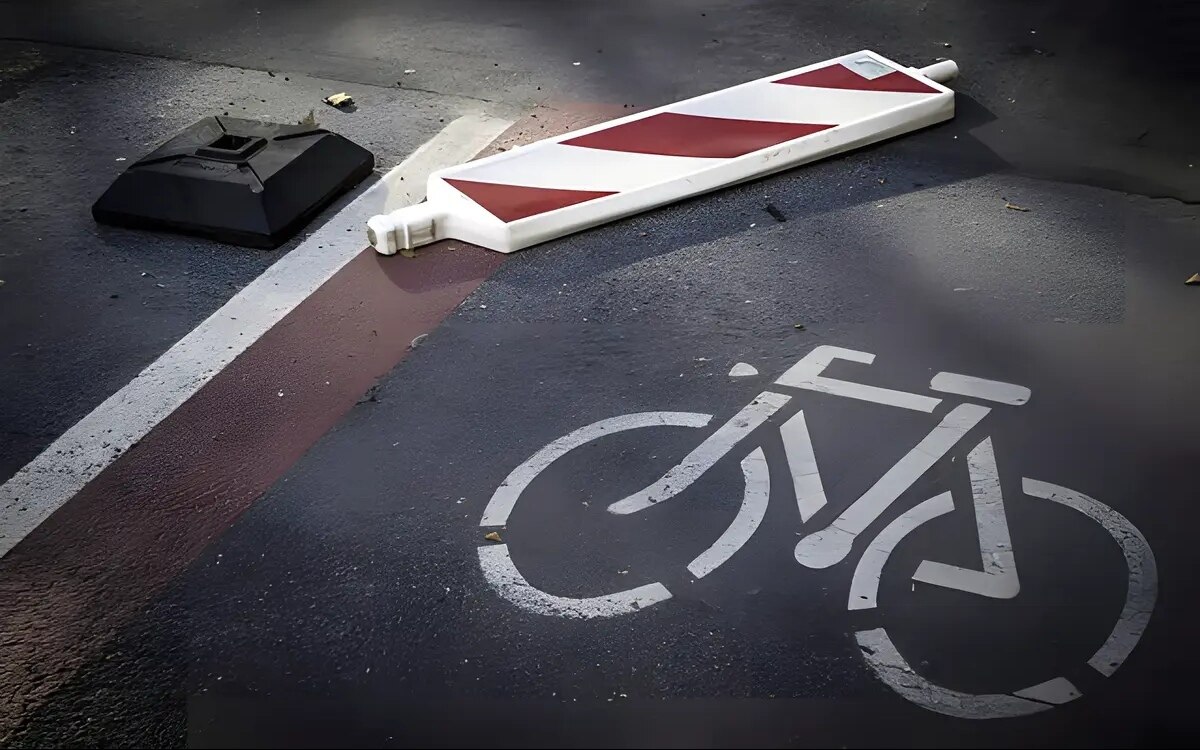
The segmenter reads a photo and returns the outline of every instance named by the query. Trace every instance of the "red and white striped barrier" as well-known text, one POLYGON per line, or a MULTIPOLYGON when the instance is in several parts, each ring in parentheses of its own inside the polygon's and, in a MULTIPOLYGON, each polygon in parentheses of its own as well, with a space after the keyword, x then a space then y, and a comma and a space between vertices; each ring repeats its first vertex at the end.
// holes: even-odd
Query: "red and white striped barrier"
POLYGON ((778 171, 935 124, 954 117, 954 93, 941 84, 958 74, 954 61, 944 61, 920 70, 905 67, 867 50, 608 122, 435 173, 429 177, 426 202, 369 220, 369 241, 380 253, 389 254, 452 237, 506 253, 680 199, 778 171))

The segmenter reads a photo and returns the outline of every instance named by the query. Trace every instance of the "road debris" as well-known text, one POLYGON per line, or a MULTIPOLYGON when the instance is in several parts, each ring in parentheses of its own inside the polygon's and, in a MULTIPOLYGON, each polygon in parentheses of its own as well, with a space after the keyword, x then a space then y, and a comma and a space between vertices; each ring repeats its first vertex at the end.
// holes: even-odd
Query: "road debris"
POLYGON ((429 334, 425 333, 417 336, 410 342, 410 348, 415 349, 424 343, 427 338, 428 338, 429 334))
POLYGON ((417 72, 415 69, 406 69, 402 72, 406 75, 409 75, 414 74, 417 72))
POLYGON ((731 377, 745 377, 757 375, 759 374, 758 370, 750 364, 742 362, 739 362, 732 367, 728 374, 731 377))
POLYGON ((485 540, 498 543, 502 541, 499 533, 495 531, 485 533, 484 538, 485 540))
POLYGON ((765 206, 765 211, 777 221, 781 223, 786 222, 787 218, 773 203, 767 203, 765 206))
POLYGON ((310 108, 310 112, 305 117, 298 121, 299 126, 300 125, 311 127, 317 127, 317 122, 315 116, 315 110, 310 108))
POLYGON ((339 109, 347 107, 354 103, 353 99, 349 94, 342 92, 327 97, 322 100, 325 103, 339 109))
POLYGON ((800 323, 794 323, 793 328, 800 331, 804 331, 806 330, 806 326, 804 324, 800 323))
POLYGON ((1185 285, 1200 285, 1200 273, 1195 273, 1185 281, 1185 285))
POLYGON ((1005 209, 1012 210, 1020 212, 1029 212, 1031 209, 1020 206, 1015 204, 1011 202, 1004 198, 1005 202, 1005 209))

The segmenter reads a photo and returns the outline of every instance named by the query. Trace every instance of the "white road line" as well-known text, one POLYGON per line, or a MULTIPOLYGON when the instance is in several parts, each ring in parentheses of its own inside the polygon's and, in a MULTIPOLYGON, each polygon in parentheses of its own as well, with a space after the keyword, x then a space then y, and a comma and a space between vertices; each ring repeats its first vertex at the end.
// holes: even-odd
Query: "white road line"
POLYGON ((947 372, 940 372, 932 378, 930 386, 935 391, 988 400, 1007 405, 1019 406, 1027 402, 1031 395, 1030 389, 1024 386, 947 372))
POLYGON ((553 462, 573 449, 606 435, 638 428, 659 426, 702 427, 708 425, 712 415, 688 412, 642 412, 609 418, 587 425, 549 443, 512 471, 494 493, 485 509, 480 526, 498 526, 506 524, 514 506, 526 487, 545 469, 553 462))
POLYGON ((614 616, 631 613, 673 597, 667 588, 658 582, 611 594, 585 598, 562 597, 549 594, 529 584, 513 563, 506 544, 478 548, 480 564, 485 577, 494 590, 501 596, 522 609, 542 615, 584 619, 614 616))
POLYGON ((740 441, 786 404, 791 397, 771 392, 764 392, 718 429, 657 481, 648 487, 608 506, 608 512, 616 514, 630 514, 644 509, 675 496, 688 487, 725 455, 740 441))
POLYGON ((750 539, 764 518, 770 496, 769 468, 761 446, 755 449, 741 464, 745 481, 745 489, 743 501, 733 521, 717 541, 692 561, 686 568, 698 579, 702 578, 724 563, 750 539))
POLYGON ((795 496, 802 522, 806 522, 825 505, 827 501, 804 412, 800 411, 786 422, 780 430, 790 471, 793 481, 795 496))
POLYGON ((990 412, 990 408, 971 404, 961 404, 950 411, 936 427, 893 466, 870 488, 825 529, 803 538, 797 545, 795 555, 798 562, 809 568, 826 568, 845 558, 858 535, 872 523, 921 476, 955 446, 961 438, 990 412))
POLYGON ((323 225, 133 379, 66 432, 0 487, 0 557, 6 554, 29 533, 80 490, 366 247, 363 229, 368 219, 400 201, 414 201, 422 197, 428 174, 435 169, 461 163, 473 157, 513 123, 487 115, 468 115, 456 120, 323 225))

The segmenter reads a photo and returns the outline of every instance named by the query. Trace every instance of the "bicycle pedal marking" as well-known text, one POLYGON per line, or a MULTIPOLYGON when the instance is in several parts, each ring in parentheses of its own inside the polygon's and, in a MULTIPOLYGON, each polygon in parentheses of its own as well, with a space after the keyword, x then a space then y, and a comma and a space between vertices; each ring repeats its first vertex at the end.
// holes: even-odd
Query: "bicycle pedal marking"
POLYGON ((985 438, 969 453, 967 461, 971 482, 973 504, 980 550, 982 571, 926 560, 920 563, 913 580, 932 585, 996 599, 1011 599, 1019 593, 1020 586, 992 443, 990 438, 985 438))

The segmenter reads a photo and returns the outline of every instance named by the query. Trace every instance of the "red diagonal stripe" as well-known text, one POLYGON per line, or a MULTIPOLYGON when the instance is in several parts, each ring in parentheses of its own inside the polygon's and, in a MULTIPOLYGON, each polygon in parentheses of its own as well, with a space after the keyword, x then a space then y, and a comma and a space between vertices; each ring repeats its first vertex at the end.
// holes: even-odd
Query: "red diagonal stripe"
POLYGON ((508 222, 614 194, 613 192, 541 188, 457 179, 444 180, 501 220, 508 222))
POLYGON ((661 113, 563 141, 563 144, 604 150, 687 157, 732 158, 834 127, 833 125, 741 120, 672 113, 661 113))
POLYGON ((918 80, 899 71, 895 71, 873 79, 867 79, 842 64, 835 64, 775 81, 780 84, 825 88, 918 93, 939 93, 937 90, 918 80))

